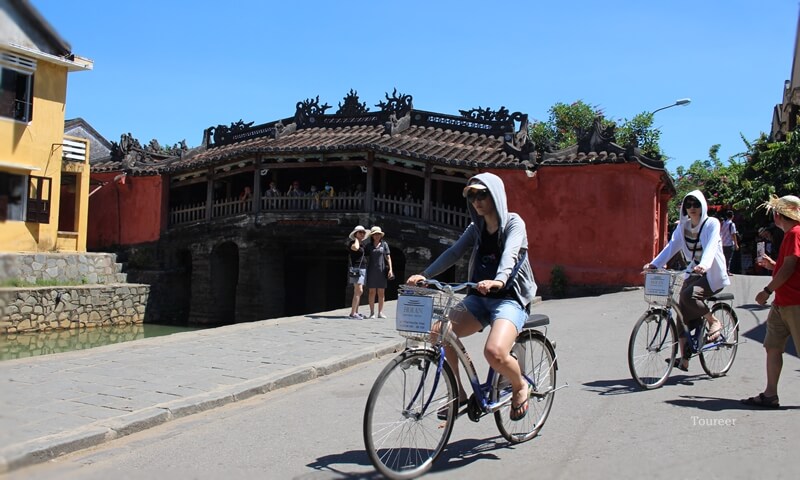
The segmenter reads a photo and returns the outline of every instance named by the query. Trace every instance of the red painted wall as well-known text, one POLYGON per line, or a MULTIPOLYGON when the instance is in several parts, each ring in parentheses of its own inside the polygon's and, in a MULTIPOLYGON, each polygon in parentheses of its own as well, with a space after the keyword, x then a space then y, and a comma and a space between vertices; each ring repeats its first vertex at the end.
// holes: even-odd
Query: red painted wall
POLYGON ((96 181, 108 182, 89 197, 89 211, 87 249, 97 251, 115 245, 129 245, 157 241, 166 222, 162 176, 126 176, 123 184, 113 179, 121 172, 91 174, 92 189, 97 188, 96 181))
POLYGON ((664 172, 645 168, 636 163, 570 166, 543 166, 531 177, 520 171, 503 170, 494 172, 503 178, 508 195, 509 209, 520 214, 526 222, 529 244, 529 257, 538 284, 549 284, 553 266, 562 265, 570 284, 611 286, 642 285, 641 267, 655 256, 666 241, 666 203, 669 197, 663 181, 664 172))

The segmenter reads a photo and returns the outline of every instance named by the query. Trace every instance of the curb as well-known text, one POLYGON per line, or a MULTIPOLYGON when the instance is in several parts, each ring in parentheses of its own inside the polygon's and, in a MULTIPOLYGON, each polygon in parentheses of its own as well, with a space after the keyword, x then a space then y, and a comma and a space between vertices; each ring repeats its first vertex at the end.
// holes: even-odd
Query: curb
POLYGON ((233 385, 225 386, 216 390, 160 404, 122 415, 103 420, 58 434, 46 436, 19 444, 6 447, 0 450, 0 474, 4 474, 21 468, 48 461, 57 457, 92 447, 181 418, 291 386, 307 382, 398 351, 405 345, 405 340, 394 340, 340 356, 330 358, 233 385))

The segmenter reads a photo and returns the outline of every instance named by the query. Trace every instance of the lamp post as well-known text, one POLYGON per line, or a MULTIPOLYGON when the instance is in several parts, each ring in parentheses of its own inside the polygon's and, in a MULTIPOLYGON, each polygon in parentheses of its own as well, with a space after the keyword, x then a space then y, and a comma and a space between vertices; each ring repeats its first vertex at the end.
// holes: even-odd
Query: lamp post
POLYGON ((683 98, 676 100, 673 104, 659 108, 650 112, 651 116, 655 114, 656 112, 677 106, 683 106, 687 105, 691 103, 691 99, 689 98, 683 98))

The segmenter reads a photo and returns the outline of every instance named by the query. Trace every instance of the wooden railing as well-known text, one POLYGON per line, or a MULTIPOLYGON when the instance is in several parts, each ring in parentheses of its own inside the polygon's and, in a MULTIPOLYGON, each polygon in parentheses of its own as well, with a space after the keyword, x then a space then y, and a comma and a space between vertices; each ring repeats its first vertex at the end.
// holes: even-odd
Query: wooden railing
MULTIPOLYGON (((262 212, 294 212, 319 210, 323 212, 367 212, 364 195, 352 196, 319 197, 313 196, 264 196, 260 200, 260 208, 262 212)), ((372 212, 426 221, 423 217, 423 206, 421 201, 413 200, 404 200, 400 197, 380 194, 374 196, 372 212)), ((432 204, 430 223, 463 229, 469 224, 470 219, 466 209, 462 208, 432 204)), ((170 211, 170 226, 206 221, 206 204, 202 202, 174 207, 170 211)), ((219 218, 251 213, 254 205, 251 200, 241 200, 237 198, 215 200, 212 205, 212 218, 219 218)))
POLYGON ((381 195, 377 194, 374 201, 374 211, 380 213, 422 219, 422 201, 404 200, 398 196, 381 195))
POLYGON ((283 211, 312 210, 359 211, 364 210, 364 196, 337 196, 331 197, 309 196, 265 196, 261 197, 261 207, 262 211, 277 210, 283 211))
POLYGON ((441 206, 433 205, 431 207, 431 222, 437 224, 456 227, 463 230, 468 226, 471 221, 470 217, 466 210, 455 207, 451 207, 446 205, 441 206))
POLYGON ((206 206, 204 202, 192 204, 183 205, 170 209, 170 225, 175 225, 184 224, 202 221, 205 219, 206 206))

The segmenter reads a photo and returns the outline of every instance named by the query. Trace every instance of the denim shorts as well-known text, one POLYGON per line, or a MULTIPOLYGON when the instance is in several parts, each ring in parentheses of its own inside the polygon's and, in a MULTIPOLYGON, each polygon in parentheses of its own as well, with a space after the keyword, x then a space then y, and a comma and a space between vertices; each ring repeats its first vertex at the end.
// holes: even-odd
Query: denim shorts
POLYGON ((353 284, 353 285, 357 284, 362 286, 365 285, 366 275, 366 268, 361 268, 363 269, 359 269, 360 273, 360 276, 356 277, 354 277, 348 276, 348 284, 353 284))
POLYGON ((506 298, 506 299, 491 298, 478 295, 469 295, 461 302, 464 306, 481 324, 484 328, 491 325, 498 318, 509 320, 514 324, 518 332, 520 332, 528 318, 528 314, 516 300, 506 298))

